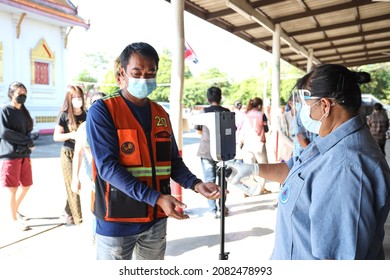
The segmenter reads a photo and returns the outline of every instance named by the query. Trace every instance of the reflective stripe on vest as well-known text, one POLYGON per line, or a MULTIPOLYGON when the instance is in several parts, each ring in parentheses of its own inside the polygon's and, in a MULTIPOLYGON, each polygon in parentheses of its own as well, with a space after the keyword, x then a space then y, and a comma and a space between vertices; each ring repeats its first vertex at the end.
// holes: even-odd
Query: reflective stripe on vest
MULTIPOLYGON (((126 170, 130 172, 134 177, 150 177, 154 174, 152 172, 152 168, 144 167, 127 167, 126 170)), ((171 173, 171 167, 169 166, 162 166, 158 167, 155 167, 156 175, 159 176, 170 175, 171 173)))

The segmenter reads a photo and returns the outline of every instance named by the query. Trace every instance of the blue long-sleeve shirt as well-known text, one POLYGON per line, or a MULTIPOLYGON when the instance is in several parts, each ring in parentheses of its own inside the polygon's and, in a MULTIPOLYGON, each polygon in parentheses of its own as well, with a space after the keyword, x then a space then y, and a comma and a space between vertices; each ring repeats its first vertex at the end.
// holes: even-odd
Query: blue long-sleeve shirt
POLYGON ((279 194, 278 214, 275 232, 275 244, 272 259, 380 259, 384 257, 383 252, 384 224, 390 210, 390 170, 385 158, 360 116, 356 116, 343 124, 325 137, 318 136, 303 152, 299 158, 291 158, 287 163, 290 170, 279 194))
MULTIPOLYGON (((97 170, 101 178, 136 200, 155 206, 160 193, 145 184, 129 173, 119 162, 119 149, 117 132, 110 114, 103 100, 97 100, 88 112, 86 128, 88 140, 97 170)), ((126 236, 139 233, 149 228, 155 222, 147 223, 129 223, 109 222, 98 219, 96 232, 99 234, 109 236, 126 236)), ((191 188, 197 179, 190 171, 181 158, 178 149, 174 136, 172 134, 172 155, 171 178, 185 188, 191 188)), ((144 106, 137 106, 125 99, 126 102, 130 109, 136 117, 146 133, 151 130, 151 113, 149 103, 144 106)))

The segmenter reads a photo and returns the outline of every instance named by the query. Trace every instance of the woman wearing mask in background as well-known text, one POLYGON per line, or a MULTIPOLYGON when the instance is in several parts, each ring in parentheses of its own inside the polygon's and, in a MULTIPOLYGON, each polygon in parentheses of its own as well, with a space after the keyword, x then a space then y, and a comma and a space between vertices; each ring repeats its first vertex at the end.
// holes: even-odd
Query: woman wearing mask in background
POLYGON ((298 81, 297 87, 302 108, 300 117, 307 130, 319 134, 302 153, 299 157, 293 157, 287 163, 242 165, 230 164, 233 173, 227 180, 233 184, 239 184, 241 179, 254 174, 283 184, 279 196, 278 213, 275 232, 275 243, 272 259, 384 259, 383 241, 384 237, 384 225, 390 209, 390 170, 385 158, 358 112, 361 105, 361 92, 358 84, 370 81, 366 73, 355 73, 340 65, 327 64, 317 67, 298 81))
POLYGON ((76 132, 79 125, 86 120, 86 112, 84 109, 84 103, 83 90, 77 86, 70 86, 66 94, 64 102, 57 120, 53 136, 54 141, 63 142, 64 143, 61 149, 61 162, 67 196, 67 200, 64 215, 66 220, 66 224, 79 224, 82 222, 82 218, 80 198, 79 194, 72 192, 71 186, 72 178, 72 165, 74 152, 76 132))
POLYGON ((24 104, 27 96, 27 89, 22 83, 14 82, 9 86, 8 95, 11 103, 1 108, 0 137, 1 180, 1 185, 7 188, 10 193, 10 204, 11 216, 14 226, 23 231, 30 229, 24 224, 23 215, 19 214, 18 209, 33 182, 32 179, 32 172, 30 156, 31 152, 34 147, 33 141, 30 134, 33 128, 33 121, 29 113, 24 104), (21 192, 18 196, 17 193, 20 187, 21 192))

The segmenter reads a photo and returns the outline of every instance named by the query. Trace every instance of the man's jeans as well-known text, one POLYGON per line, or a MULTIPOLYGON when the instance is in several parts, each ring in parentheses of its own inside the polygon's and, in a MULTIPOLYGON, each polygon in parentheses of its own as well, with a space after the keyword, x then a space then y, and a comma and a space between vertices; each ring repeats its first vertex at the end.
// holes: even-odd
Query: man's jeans
MULTIPOLYGON (((204 181, 207 182, 219 183, 220 182, 216 182, 217 176, 218 175, 218 179, 220 177, 218 173, 217 175, 217 162, 213 160, 210 160, 205 158, 201 158, 202 169, 203 171, 204 177, 204 181)), ((208 203, 210 208, 209 211, 216 212, 218 211, 217 207, 216 200, 212 200, 208 199, 208 203)), ((220 198, 218 201, 219 201, 218 206, 220 206, 220 200, 221 202, 220 198)))
POLYGON ((117 237, 104 236, 97 234, 96 244, 97 248, 97 260, 131 260, 133 257, 133 250, 134 252, 134 259, 139 260, 163 260, 165 255, 166 245, 166 240, 167 218, 161 219, 149 229, 143 232, 133 236, 117 237))

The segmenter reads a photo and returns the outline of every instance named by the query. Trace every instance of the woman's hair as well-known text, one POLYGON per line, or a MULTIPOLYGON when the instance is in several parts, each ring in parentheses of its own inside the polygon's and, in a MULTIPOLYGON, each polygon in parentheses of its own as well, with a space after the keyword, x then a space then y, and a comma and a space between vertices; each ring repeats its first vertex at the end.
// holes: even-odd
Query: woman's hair
MULTIPOLYGON (((22 83, 18 82, 15 81, 9 85, 8 92, 8 96, 10 100, 11 100, 14 93, 17 89, 22 88, 27 92, 27 89, 22 83)), ((28 131, 32 131, 33 127, 33 120, 30 114, 24 104, 21 104, 21 109, 22 111, 26 116, 28 120, 28 131)))
POLYGON ((77 97, 75 96, 80 96, 82 100, 82 110, 84 110, 85 103, 84 102, 84 93, 80 86, 71 86, 73 85, 69 86, 65 96, 64 102, 59 114, 58 119, 61 115, 63 111, 68 113, 69 123, 69 129, 71 130, 75 130, 77 129, 77 125, 75 120, 73 108, 72 103, 72 98, 77 97))
POLYGON ((213 86, 213 87, 208 88, 207 93, 207 99, 209 103, 215 102, 219 104, 221 102, 222 96, 222 92, 220 88, 218 87, 213 86))
POLYGON ((306 89, 310 91, 312 96, 324 98, 334 98, 336 102, 352 113, 357 113, 361 105, 361 93, 359 84, 369 82, 370 80, 370 75, 365 72, 356 72, 348 70, 347 68, 341 65, 331 64, 325 64, 314 68, 313 70, 297 81, 296 89, 306 89))
POLYGON ((156 51, 152 46, 147 43, 141 42, 137 42, 129 45, 123 50, 119 57, 120 63, 120 65, 125 71, 130 59, 133 54, 137 54, 143 57, 149 58, 153 59, 157 68, 158 68, 159 61, 159 57, 157 52, 156 51))
POLYGON ((253 99, 249 100, 249 101, 246 107, 246 112, 247 112, 253 109, 254 108, 256 108, 260 106, 260 110, 261 110, 263 105, 263 101, 262 99, 258 97, 254 97, 253 99))

